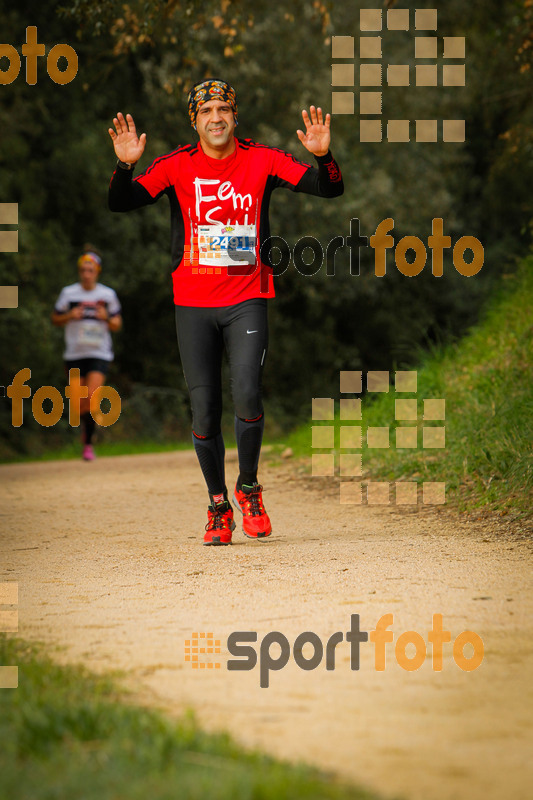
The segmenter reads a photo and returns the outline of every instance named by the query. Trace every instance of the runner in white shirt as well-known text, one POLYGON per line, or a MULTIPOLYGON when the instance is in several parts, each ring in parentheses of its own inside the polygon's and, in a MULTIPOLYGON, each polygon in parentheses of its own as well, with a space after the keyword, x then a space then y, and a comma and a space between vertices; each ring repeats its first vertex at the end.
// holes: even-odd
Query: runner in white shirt
POLYGON ((98 277, 101 270, 101 255, 91 246, 87 245, 78 263, 80 281, 63 288, 56 302, 52 316, 53 325, 65 327, 65 350, 63 355, 67 372, 72 368, 79 368, 81 384, 88 386, 88 397, 81 399, 80 410, 83 427, 83 458, 89 461, 95 458, 92 441, 95 423, 90 413, 90 399, 95 390, 104 384, 109 366, 113 359, 111 333, 119 330, 122 324, 120 303, 114 290, 98 282, 98 277))

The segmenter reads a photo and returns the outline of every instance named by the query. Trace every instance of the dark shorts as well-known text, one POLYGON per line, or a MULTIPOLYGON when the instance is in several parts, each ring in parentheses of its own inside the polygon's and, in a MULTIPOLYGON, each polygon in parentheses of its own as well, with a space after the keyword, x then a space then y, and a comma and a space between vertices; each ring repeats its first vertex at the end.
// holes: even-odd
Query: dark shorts
POLYGON ((95 358, 84 358, 80 359, 64 361, 67 374, 71 368, 78 368, 80 371, 80 377, 85 378, 89 372, 99 372, 107 375, 111 362, 106 360, 95 358))

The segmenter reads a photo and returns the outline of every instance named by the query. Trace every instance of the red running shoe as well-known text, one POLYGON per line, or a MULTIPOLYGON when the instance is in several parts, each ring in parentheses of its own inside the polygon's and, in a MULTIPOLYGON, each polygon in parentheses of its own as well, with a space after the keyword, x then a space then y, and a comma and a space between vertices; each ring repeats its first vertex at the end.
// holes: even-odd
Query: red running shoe
POLYGON ((208 522, 206 526, 206 532, 204 536, 204 545, 227 545, 231 544, 232 536, 232 532, 236 526, 233 517, 233 510, 229 502, 225 501, 216 505, 210 505, 208 508, 208 522))
POLYGON ((262 486, 256 482, 251 486, 243 485, 239 491, 236 485, 233 500, 234 504, 243 514, 243 533, 250 538, 260 539, 270 535, 272 531, 271 522, 265 510, 262 499, 262 486))

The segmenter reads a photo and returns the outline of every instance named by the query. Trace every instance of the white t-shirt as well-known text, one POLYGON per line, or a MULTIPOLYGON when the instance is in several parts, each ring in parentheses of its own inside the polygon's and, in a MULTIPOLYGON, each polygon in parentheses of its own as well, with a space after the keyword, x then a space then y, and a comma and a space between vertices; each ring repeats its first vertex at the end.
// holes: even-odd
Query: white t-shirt
POLYGON ((75 360, 83 358, 96 358, 108 361, 113 361, 112 341, 107 322, 96 318, 96 311, 99 306, 104 305, 110 317, 120 314, 121 306, 115 291, 109 287, 99 283, 91 290, 86 290, 79 282, 63 288, 55 305, 55 311, 59 313, 66 313, 74 307, 81 305, 83 309, 83 317, 78 320, 69 320, 65 326, 65 342, 66 346, 63 356, 64 360, 75 360))

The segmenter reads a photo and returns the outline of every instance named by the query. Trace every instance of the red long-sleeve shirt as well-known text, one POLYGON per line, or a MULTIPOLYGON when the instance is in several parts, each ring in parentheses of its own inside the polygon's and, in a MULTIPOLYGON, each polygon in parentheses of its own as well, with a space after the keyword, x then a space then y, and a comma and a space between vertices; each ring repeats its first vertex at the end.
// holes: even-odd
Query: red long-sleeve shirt
POLYGON ((271 192, 280 187, 325 197, 335 197, 343 193, 342 175, 331 154, 316 158, 318 169, 279 149, 237 138, 234 152, 221 160, 206 156, 199 144, 183 146, 156 159, 144 172, 132 180, 132 171, 116 168, 111 180, 109 192, 109 206, 112 211, 125 211, 156 202, 165 193, 170 200, 174 300, 177 305, 200 306, 227 306, 253 298, 274 296, 273 276, 267 248, 260 249, 270 236, 268 210, 271 192), (228 247, 245 250, 249 265, 235 260, 243 255, 228 255, 228 247))

